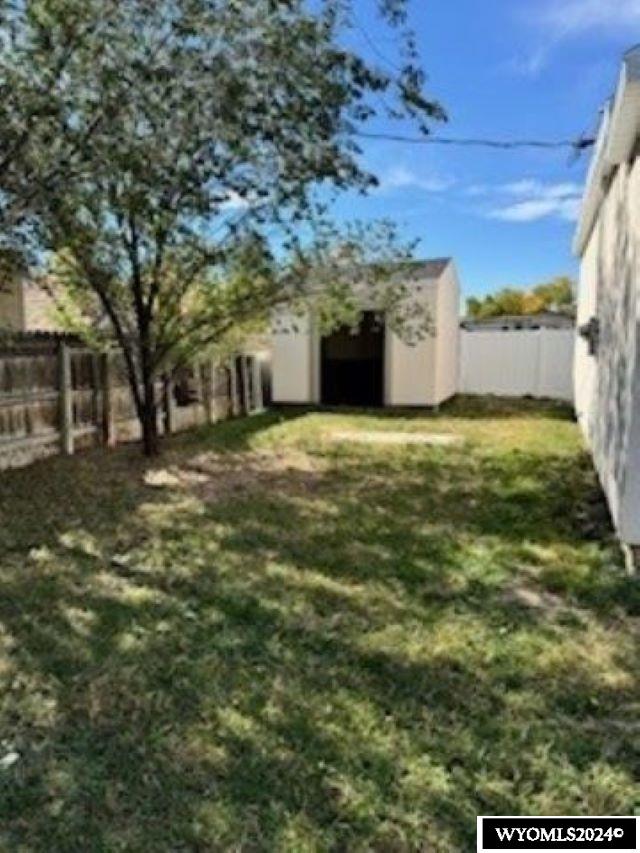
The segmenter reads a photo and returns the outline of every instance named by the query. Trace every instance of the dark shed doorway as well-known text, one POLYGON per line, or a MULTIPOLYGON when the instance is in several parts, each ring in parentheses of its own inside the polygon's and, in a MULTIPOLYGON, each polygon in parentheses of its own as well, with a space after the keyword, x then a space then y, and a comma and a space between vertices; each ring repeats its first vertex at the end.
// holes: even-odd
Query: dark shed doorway
POLYGON ((384 370, 384 325, 375 312, 363 312, 359 327, 355 333, 350 327, 342 327, 331 335, 322 339, 321 354, 321 398, 324 405, 343 405, 377 407, 383 406, 384 370))

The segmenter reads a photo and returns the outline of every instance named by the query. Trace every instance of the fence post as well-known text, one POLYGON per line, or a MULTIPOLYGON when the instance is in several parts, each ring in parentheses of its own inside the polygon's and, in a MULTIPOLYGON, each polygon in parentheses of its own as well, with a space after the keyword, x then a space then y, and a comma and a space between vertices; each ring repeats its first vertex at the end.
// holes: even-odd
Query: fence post
POLYGON ((59 392, 59 409, 61 452, 65 455, 72 455, 74 451, 73 414, 73 394, 71 364, 71 350, 63 341, 59 347, 59 374, 58 378, 59 392))
POLYGON ((536 331, 536 352, 535 375, 535 389, 534 396, 538 397, 542 396, 542 377, 543 355, 543 351, 545 343, 545 330, 541 328, 536 331))
POLYGON ((205 408, 206 422, 212 425, 215 421, 214 383, 215 375, 215 368, 213 360, 208 360, 201 368, 203 395, 203 400, 205 408))
POLYGON ((235 357, 229 362, 230 376, 231 410, 231 417, 239 415, 239 410, 237 366, 238 365, 235 357))
POLYGON ((253 367, 253 383, 255 407, 256 411, 260 412, 264 410, 264 403, 262 383, 262 372, 260 360, 254 356, 252 361, 253 367))
POLYGON ((176 429, 175 404, 174 382, 172 376, 168 375, 165 380, 164 385, 165 428, 166 434, 170 435, 174 433, 176 429))
POLYGON ((101 400, 100 396, 101 388, 100 365, 100 356, 93 352, 90 355, 91 384, 92 398, 92 424, 95 428, 96 443, 102 443, 101 428, 101 400))
POLYGON ((241 367, 243 378, 243 400, 244 414, 250 414, 252 410, 251 387, 251 383, 249 365, 249 358, 245 355, 241 355, 241 367))
POLYGON ((110 353, 106 352, 101 357, 102 412, 102 432, 104 445, 110 448, 114 448, 117 444, 117 437, 113 395, 112 393, 113 385, 113 381, 112 358, 110 353))
POLYGON ((204 377, 204 368, 202 363, 198 362, 193 368, 193 372, 196 388, 198 411, 198 423, 201 423, 202 416, 204 416, 204 423, 208 422, 206 394, 206 383, 204 377))

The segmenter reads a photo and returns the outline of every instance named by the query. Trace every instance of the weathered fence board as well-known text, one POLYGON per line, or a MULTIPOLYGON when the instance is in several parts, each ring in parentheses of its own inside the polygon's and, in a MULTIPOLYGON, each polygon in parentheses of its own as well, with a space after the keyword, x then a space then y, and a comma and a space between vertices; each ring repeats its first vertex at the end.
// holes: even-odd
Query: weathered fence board
MULTIPOLYGON (((118 352, 100 355, 58 339, 46 345, 12 347, 0 349, 0 470, 25 465, 37 459, 61 453, 72 454, 77 450, 102 444, 111 448, 118 443, 140 439, 140 429, 122 355, 118 352)), ((252 413, 263 408, 259 385, 253 378, 259 369, 251 356, 240 356, 227 366, 218 366, 211 362, 183 372, 180 384, 159 382, 156 389, 159 402, 158 423, 161 434, 180 431, 236 415, 252 413)))

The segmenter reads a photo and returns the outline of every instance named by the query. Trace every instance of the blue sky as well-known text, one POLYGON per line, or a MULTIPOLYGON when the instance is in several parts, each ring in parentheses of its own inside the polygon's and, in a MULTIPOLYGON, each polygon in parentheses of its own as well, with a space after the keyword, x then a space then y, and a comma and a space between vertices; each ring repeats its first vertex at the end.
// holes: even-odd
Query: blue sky
MULTIPOLYGON (((443 102, 451 121, 435 131, 439 134, 466 137, 566 139, 595 129, 600 108, 615 87, 623 51, 640 41, 640 0, 460 0, 413 0, 411 22, 417 33, 430 93, 443 102)), ((335 204, 339 218, 393 218, 407 238, 420 238, 419 256, 452 255, 458 264, 465 296, 487 292, 503 286, 527 286, 564 273, 576 274, 577 266, 570 247, 588 156, 571 166, 568 151, 501 151, 415 146, 376 141, 365 146, 365 162, 381 180, 381 187, 364 199, 348 194, 335 204)), ((395 53, 393 36, 372 16, 367 15, 367 0, 356 0, 362 29, 360 49, 371 56, 370 42, 393 61, 395 53)), ((378 121, 374 129, 412 132, 411 128, 378 121)))

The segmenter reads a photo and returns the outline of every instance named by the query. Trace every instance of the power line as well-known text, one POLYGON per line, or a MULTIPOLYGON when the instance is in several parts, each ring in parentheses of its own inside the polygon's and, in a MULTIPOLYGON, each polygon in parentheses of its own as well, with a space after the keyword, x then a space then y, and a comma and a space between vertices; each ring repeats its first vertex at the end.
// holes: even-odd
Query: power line
POLYGON ((583 137, 573 140, 498 140, 479 138, 458 138, 435 136, 415 137, 398 134, 360 131, 357 135, 363 138, 409 144, 442 145, 470 147, 484 147, 496 149, 519 149, 523 148, 556 149, 570 148, 574 151, 579 153, 595 144, 595 139, 583 137))
POLYGON ((397 73, 402 73, 402 70, 398 64, 387 56, 377 45, 364 26, 360 22, 356 16, 354 16, 356 30, 361 34, 371 50, 378 58, 381 61, 392 70, 397 73))
MULTIPOLYGON (((574 140, 497 140, 481 138, 457 138, 434 136, 414 137, 390 133, 378 133, 362 131, 356 135, 365 138, 383 140, 408 144, 425 144, 449 146, 480 147, 507 150, 530 148, 553 150, 570 148, 577 158, 581 152, 593 146, 596 139, 582 135, 574 140)), ((382 51, 368 31, 355 15, 355 29, 359 31, 374 54, 391 69, 397 72, 402 72, 397 64, 382 51)))

